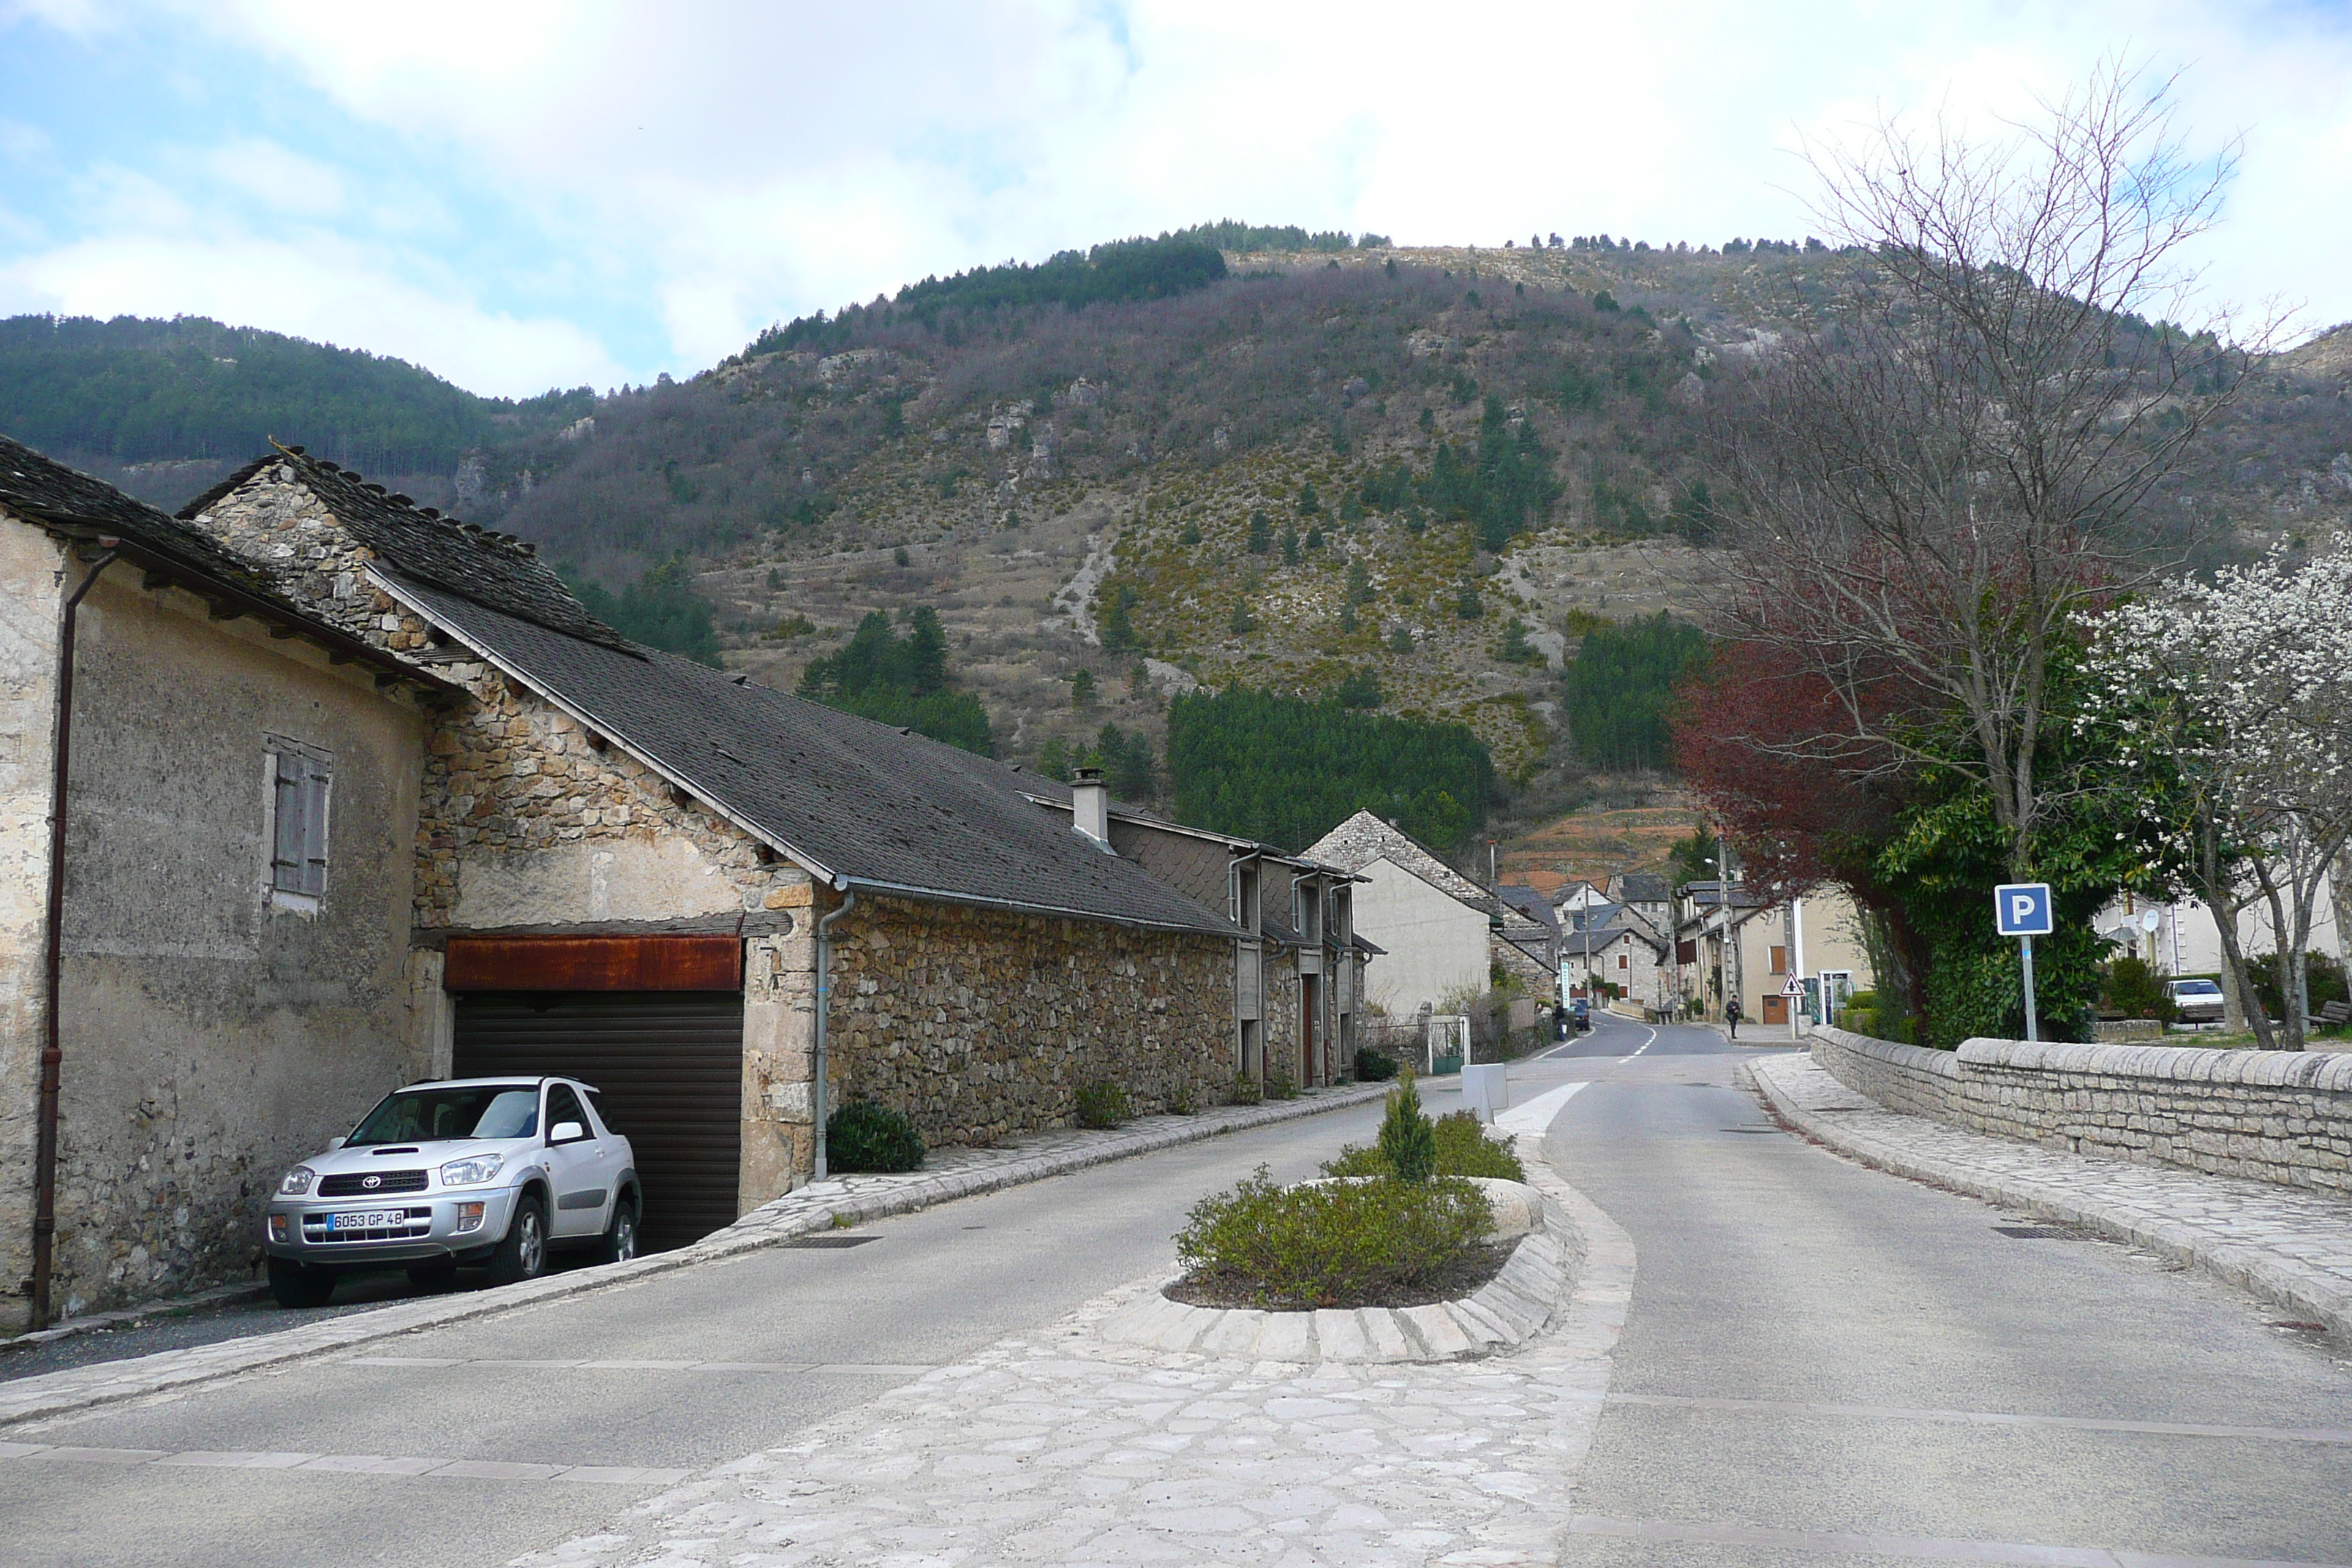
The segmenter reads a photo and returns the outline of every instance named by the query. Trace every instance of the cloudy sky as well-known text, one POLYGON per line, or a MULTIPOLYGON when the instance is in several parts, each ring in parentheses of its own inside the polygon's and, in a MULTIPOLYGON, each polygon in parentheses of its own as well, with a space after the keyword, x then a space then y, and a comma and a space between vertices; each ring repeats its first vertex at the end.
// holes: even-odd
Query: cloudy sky
POLYGON ((281 0, 0 0, 0 312, 202 314, 408 358, 484 394, 639 381, 705 368, 772 321, 873 296, 922 275, 1223 216, 1386 233, 1401 243, 1494 243, 1539 228, 1703 243, 1806 230, 1800 138, 1845 132, 1882 110, 2022 115, 2116 53, 2184 76, 2185 122, 2202 150, 2244 137, 2226 222, 2201 250, 2210 300, 2294 303, 2306 331, 2352 317, 2352 0, 2070 0, 2070 4, 1822 3, 1428 5, 974 0, 887 5, 472 1, 320 5, 281 0))

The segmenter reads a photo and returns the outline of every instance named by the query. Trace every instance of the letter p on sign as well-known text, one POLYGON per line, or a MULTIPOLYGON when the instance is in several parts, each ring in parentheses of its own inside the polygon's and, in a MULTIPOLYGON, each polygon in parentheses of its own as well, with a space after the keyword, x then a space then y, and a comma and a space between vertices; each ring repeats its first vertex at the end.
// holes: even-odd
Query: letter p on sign
POLYGON ((2021 937, 2051 934, 2054 927, 2050 887, 2046 884, 2001 885, 1996 889, 1997 931, 2002 936, 2021 937))

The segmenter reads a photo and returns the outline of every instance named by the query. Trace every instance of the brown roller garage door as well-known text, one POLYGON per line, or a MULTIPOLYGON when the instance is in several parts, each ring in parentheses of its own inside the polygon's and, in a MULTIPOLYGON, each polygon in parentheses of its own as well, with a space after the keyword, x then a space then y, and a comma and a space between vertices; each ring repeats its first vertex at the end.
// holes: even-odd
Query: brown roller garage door
POLYGON ((729 1224, 737 1217, 743 1012, 740 993, 667 992, 475 994, 457 997, 454 1059, 455 1076, 546 1075, 574 1077, 598 1088, 600 1115, 631 1141, 645 1200, 641 1237, 646 1251, 679 1247, 729 1224))

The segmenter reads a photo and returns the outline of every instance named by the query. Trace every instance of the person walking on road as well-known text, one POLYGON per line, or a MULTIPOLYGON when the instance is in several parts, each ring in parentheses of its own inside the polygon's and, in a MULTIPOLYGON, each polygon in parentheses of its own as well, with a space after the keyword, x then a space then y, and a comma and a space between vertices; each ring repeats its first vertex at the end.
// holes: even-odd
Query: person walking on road
POLYGON ((1736 996, 1727 1000, 1725 1006, 1725 1016, 1728 1026, 1730 1037, 1736 1040, 1738 1026, 1741 1017, 1741 1010, 1736 996))

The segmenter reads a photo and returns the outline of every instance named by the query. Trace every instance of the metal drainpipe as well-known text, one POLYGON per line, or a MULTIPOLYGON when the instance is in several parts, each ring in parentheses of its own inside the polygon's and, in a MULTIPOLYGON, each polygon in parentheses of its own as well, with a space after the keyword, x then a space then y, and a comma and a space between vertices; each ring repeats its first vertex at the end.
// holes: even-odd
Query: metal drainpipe
POLYGON ((827 1021, 829 1007, 830 926, 855 906, 855 892, 845 892, 841 905, 818 920, 815 927, 816 969, 814 1048, 814 1077, 812 1100, 814 1118, 813 1182, 827 1180, 826 1108, 827 1021))
POLYGON ((61 943, 75 641, 79 605, 104 570, 117 558, 118 540, 100 539, 105 550, 64 603, 59 624, 59 671, 53 746, 53 783, 45 938, 44 1045, 40 1061, 35 1177, 36 1196, 31 1289, 31 1327, 37 1331, 49 1326, 62 1055, 59 1041, 61 943))

